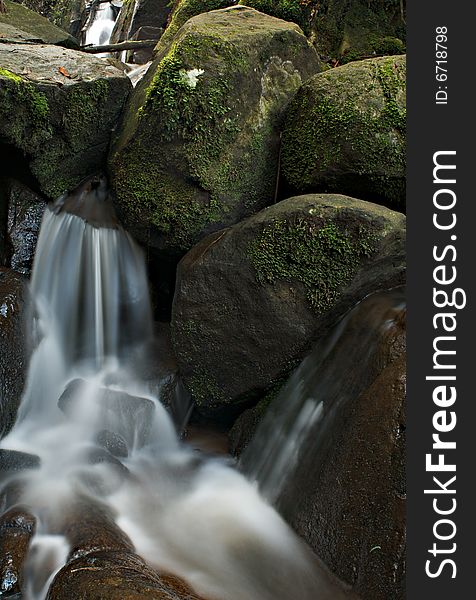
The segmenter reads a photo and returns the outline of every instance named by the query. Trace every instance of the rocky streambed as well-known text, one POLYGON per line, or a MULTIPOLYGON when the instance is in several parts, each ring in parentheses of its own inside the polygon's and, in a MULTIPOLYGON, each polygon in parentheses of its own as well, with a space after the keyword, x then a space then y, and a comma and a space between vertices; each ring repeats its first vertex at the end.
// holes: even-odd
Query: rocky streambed
MULTIPOLYGON (((405 491, 403 463, 405 372, 404 296, 396 290, 405 284, 405 65, 402 3, 350 3, 251 2, 247 3, 140 0, 113 6, 117 19, 109 41, 157 39, 156 49, 97 57, 80 50, 85 27, 99 4, 4 1, 6 12, 0 14, 0 432, 0 597, 49 598, 205 598, 265 600, 274 588, 261 587, 252 560, 278 581, 294 542, 287 536, 282 555, 270 547, 267 554, 237 532, 247 513, 265 511, 263 500, 251 496, 241 471, 266 493, 270 470, 280 464, 284 482, 269 499, 303 541, 321 582, 302 591, 290 570, 290 587, 281 586, 282 598, 404 598, 405 491), (79 289, 87 290, 81 251, 59 243, 45 254, 39 278, 60 291, 51 324, 62 318, 68 346, 44 362, 58 386, 43 412, 45 427, 57 426, 59 455, 76 438, 83 472, 72 497, 58 483, 71 477, 70 466, 49 468, 49 454, 15 442, 23 408, 45 392, 32 390, 31 366, 48 331, 30 281, 41 221, 54 201, 60 214, 84 221, 85 239, 96 240, 102 270, 91 298, 101 291, 101 319, 89 320, 88 293, 72 294, 73 279, 58 284, 57 278, 81 273, 79 289), (109 318, 121 332, 120 361, 127 355, 127 378, 113 370, 100 383, 98 423, 88 423, 58 400, 68 380, 54 366, 66 350, 87 360, 84 331, 92 327, 96 360, 111 355, 109 318), (130 293, 113 309, 130 264, 110 248, 119 221, 142 247, 152 303, 150 319, 130 320, 150 310, 130 293), (138 448, 137 427, 146 433, 163 406, 179 436, 180 459, 165 460, 154 443, 138 448), (154 533, 156 564, 136 534, 136 528, 154 533), (43 499, 34 474, 49 476, 58 478, 43 499), (225 547, 236 565, 230 572, 213 552, 225 547), (121 485, 145 515, 125 511, 121 485), (96 206, 112 205, 118 218, 104 220, 96 206), (184 512, 172 513, 160 487, 181 506, 184 512), (193 505, 184 489, 206 494, 204 502, 193 505), (146 61, 134 88, 127 74, 146 61), (143 347, 140 354, 126 344, 135 336, 143 347), (218 526, 223 501, 231 507, 218 526), (97 344, 98 331, 108 340, 105 347, 97 344), (224 501, 226 485, 236 494, 224 501)), ((268 527, 285 532, 275 512, 268 527)))

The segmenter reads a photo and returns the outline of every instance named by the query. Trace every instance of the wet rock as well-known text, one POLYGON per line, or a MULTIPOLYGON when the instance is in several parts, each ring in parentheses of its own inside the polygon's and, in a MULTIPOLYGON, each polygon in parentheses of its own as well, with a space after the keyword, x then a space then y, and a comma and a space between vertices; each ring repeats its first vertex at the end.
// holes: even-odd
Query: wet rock
POLYGON ((172 320, 172 338, 181 374, 194 399, 201 408, 214 409, 262 395, 291 370, 307 353, 315 340, 323 335, 346 311, 371 292, 401 284, 405 279, 404 216, 377 205, 338 195, 308 195, 285 200, 228 229, 209 236, 190 251, 179 264, 172 320))
MULTIPOLYGON (((367 380, 363 392, 354 396, 341 407, 331 426, 324 431, 317 449, 312 432, 308 442, 303 446, 297 466, 278 503, 283 515, 299 534, 306 540, 332 571, 349 584, 363 598, 381 599, 405 597, 405 386, 405 320, 402 312, 382 337, 376 349, 369 369, 363 375, 367 380)), ((360 383, 358 364, 346 372, 345 380, 360 383)), ((343 382, 343 394, 349 395, 348 385, 343 382)))
MULTIPOLYGON (((135 64, 145 64, 153 60, 154 54, 154 48, 144 48, 129 52, 126 58, 126 62, 131 62, 135 64)), ((131 36, 131 40, 159 40, 163 33, 163 28, 145 26, 140 28, 131 36)))
POLYGON ((96 437, 96 442, 104 448, 114 456, 121 458, 127 458, 128 454, 128 448, 126 443, 123 438, 119 435, 113 432, 106 430, 101 430, 96 437))
POLYGON ((36 179, 38 189, 49 199, 55 199, 66 190, 72 190, 86 177, 97 172, 101 167, 108 148, 111 131, 115 125, 131 86, 130 82, 126 75, 105 61, 83 53, 50 45, 13 44, 1 43, 0 51, 0 137, 6 146, 4 164, 7 172, 19 169, 19 161, 36 179))
POLYGON ((24 327, 24 320, 27 310, 27 293, 25 281, 20 275, 10 270, 0 267, 0 439, 12 428, 20 401, 25 379, 28 351, 25 338, 24 327))
POLYGON ((107 551, 112 552, 133 552, 134 548, 132 543, 128 537, 116 524, 111 510, 105 505, 91 499, 81 498, 74 501, 72 505, 68 507, 65 517, 57 520, 53 527, 56 532, 65 536, 70 544, 69 560, 74 560, 91 553, 107 551))
POLYGON ((0 474, 22 471, 22 470, 39 468, 40 464, 40 460, 38 456, 18 451, 12 450, 0 449, 0 474))
POLYGON ((320 73, 304 84, 289 107, 284 128, 282 142, 282 175, 284 188, 293 193, 314 192, 331 192, 347 194, 389 206, 397 211, 405 208, 406 142, 406 56, 394 56, 356 62, 320 73))
POLYGON ((8 26, 6 33, 9 38, 10 28, 14 28, 30 36, 30 40, 46 44, 53 44, 73 48, 78 46, 78 41, 65 31, 54 25, 44 17, 33 11, 15 2, 9 0, 5 0, 5 5, 8 10, 4 13, 0 13, 0 31, 2 31, 4 24, 8 26))
POLYGON ((10 599, 16 594, 21 594, 23 585, 23 568, 31 539, 35 533, 36 525, 36 519, 22 507, 17 506, 4 513, 0 518, 0 596, 5 596, 10 599))
POLYGON ((262 14, 245 7, 232 8, 205 13, 189 19, 179 31, 171 47, 161 38, 156 59, 132 94, 124 115, 122 128, 112 147, 110 165, 112 183, 117 195, 117 205, 124 223, 137 239, 158 250, 180 256, 205 234, 231 224, 273 202, 275 193, 279 151, 279 133, 285 109, 302 82, 320 69, 317 54, 297 26, 262 14))
POLYGON ((10 258, 10 267, 17 272, 25 276, 30 277, 38 237, 42 219, 46 204, 45 200, 24 185, 13 182, 10 188, 8 216, 8 233, 12 249, 12 254, 10 258))
MULTIPOLYGON (((171 9, 171 2, 168 0, 135 0, 131 2, 124 3, 123 7, 115 24, 111 37, 111 43, 116 43, 133 38, 140 28, 147 28, 151 27, 156 29, 165 28, 171 9)), ((159 39, 152 36, 153 37, 135 38, 138 39, 159 39)))
POLYGON ((147 398, 133 396, 124 392, 106 388, 88 388, 88 382, 77 378, 68 384, 58 401, 58 406, 62 412, 71 418, 74 418, 75 411, 80 408, 81 395, 90 393, 95 395, 95 401, 99 408, 98 421, 105 428, 122 437, 130 448, 136 442, 145 443, 149 436, 156 406, 153 401, 147 398))
POLYGON ((72 561, 60 570, 54 579, 48 593, 47 600, 71 600, 71 598, 86 598, 90 600, 160 600, 201 600, 184 583, 173 577, 160 575, 149 567, 136 555, 130 552, 95 552, 72 561))

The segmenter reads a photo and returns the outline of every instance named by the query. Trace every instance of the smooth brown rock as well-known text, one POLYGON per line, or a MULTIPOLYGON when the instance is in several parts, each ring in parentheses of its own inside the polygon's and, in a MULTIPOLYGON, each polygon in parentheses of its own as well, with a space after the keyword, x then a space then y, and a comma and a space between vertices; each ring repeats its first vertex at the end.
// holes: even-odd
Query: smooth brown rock
POLYGON ((13 594, 22 592, 23 578, 23 567, 27 554, 30 542, 35 532, 36 526, 36 520, 24 507, 16 506, 9 510, 0 517, 0 586, 1 594, 13 594))
POLYGON ((50 588, 47 600, 118 600, 201 600, 187 586, 177 579, 166 576, 162 577, 143 562, 137 555, 127 552, 96 552, 72 561, 65 566, 56 576, 50 588))

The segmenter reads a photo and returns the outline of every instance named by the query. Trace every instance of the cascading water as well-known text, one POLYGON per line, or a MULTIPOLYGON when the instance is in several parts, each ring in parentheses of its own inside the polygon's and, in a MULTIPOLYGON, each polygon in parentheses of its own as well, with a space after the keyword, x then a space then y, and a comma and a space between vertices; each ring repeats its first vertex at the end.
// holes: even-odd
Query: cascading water
POLYGON ((97 7, 94 13, 92 21, 87 26, 85 36, 85 45, 105 45, 109 43, 113 29, 115 24, 116 16, 115 12, 112 6, 109 2, 101 2, 97 7))
POLYGON ((61 525, 79 498, 108 507, 119 525, 129 536, 139 554, 155 568, 177 574, 209 600, 336 600, 347 596, 272 507, 263 500, 255 487, 223 460, 201 458, 179 443, 169 414, 137 374, 152 328, 144 263, 141 252, 110 212, 104 180, 89 182, 74 195, 46 211, 38 242, 31 284, 34 309, 35 348, 31 358, 27 383, 17 422, 0 447, 35 454, 40 458, 40 468, 11 474, 2 485, 21 485, 20 501, 37 519, 37 529, 30 548, 25 575, 27 600, 42 600, 55 574, 69 558, 69 540, 61 525), (98 440, 106 434, 121 440, 124 447, 120 459, 108 455, 98 440))
POLYGON ((253 480, 259 483, 262 494, 286 513, 285 500, 286 492, 293 488, 293 474, 298 465, 302 468, 303 460, 311 460, 315 469, 322 458, 336 419, 341 415, 350 401, 357 398, 371 382, 378 364, 376 357, 378 346, 385 334, 401 316, 406 304, 403 287, 386 292, 378 293, 365 299, 349 312, 328 336, 318 343, 311 353, 299 366, 269 407, 252 440, 241 459, 243 471, 253 480))

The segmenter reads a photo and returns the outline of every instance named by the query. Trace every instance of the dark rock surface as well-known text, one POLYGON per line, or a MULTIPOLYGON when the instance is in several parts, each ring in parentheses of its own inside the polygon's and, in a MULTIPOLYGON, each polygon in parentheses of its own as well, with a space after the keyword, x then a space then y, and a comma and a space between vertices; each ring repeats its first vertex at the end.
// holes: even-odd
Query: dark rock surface
POLYGON ((0 268, 0 438, 4 436, 13 425, 20 402, 25 380, 28 351, 24 329, 24 321, 27 311, 27 297, 25 281, 18 273, 4 268, 0 268))
POLYGON ((195 401, 203 408, 214 409, 261 395, 302 360, 315 340, 326 332, 346 311, 371 292, 402 284, 405 277, 405 216, 377 205, 338 195, 308 195, 285 200, 232 227, 208 237, 191 250, 179 264, 172 322, 172 338, 181 374, 195 401))

